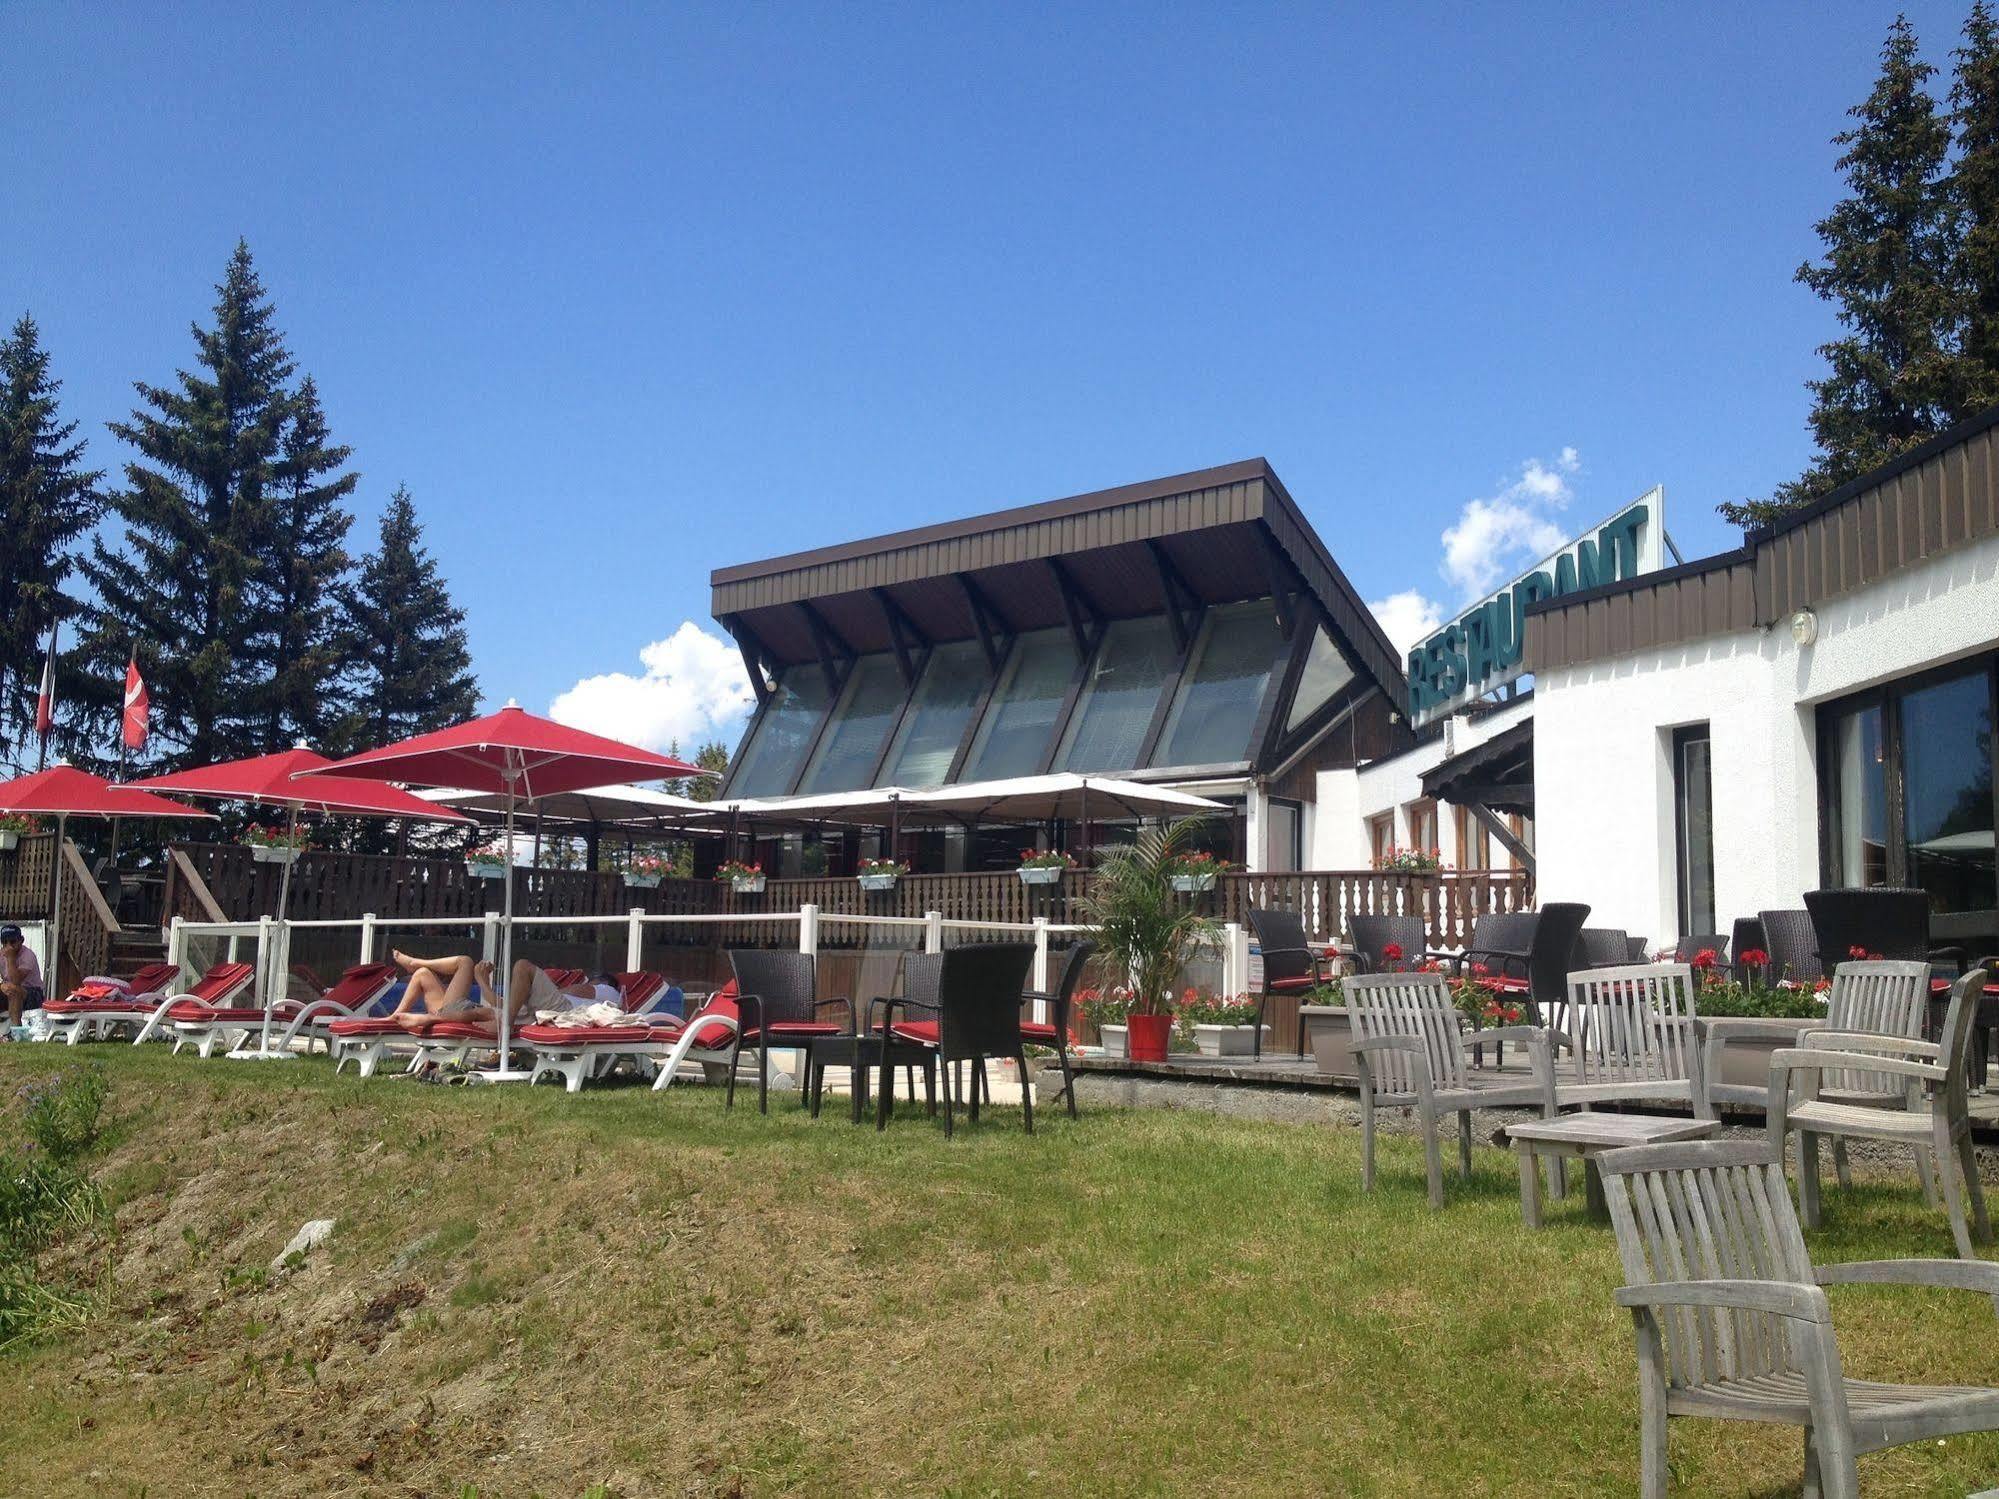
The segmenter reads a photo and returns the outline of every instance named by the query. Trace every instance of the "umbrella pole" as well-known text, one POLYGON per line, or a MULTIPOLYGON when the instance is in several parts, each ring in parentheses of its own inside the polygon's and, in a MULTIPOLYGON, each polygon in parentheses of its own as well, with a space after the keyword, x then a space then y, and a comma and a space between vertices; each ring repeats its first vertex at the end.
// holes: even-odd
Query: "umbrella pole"
POLYGON ((504 996, 499 1007, 500 1020, 499 1029, 500 1051, 498 1069, 484 1075, 488 1081, 508 1081, 523 1079, 527 1075, 510 1070, 511 1015, 514 1007, 512 949, 514 901, 514 868, 512 858, 515 823, 515 777, 509 776, 505 808, 505 848, 507 856, 506 877, 503 886, 503 917, 501 943, 501 962, 495 976, 495 988, 504 996))
POLYGON ((50 906, 51 912, 47 946, 49 960, 47 973, 44 977, 45 997, 55 997, 62 993, 59 974, 62 866, 66 837, 66 814, 58 813, 56 819, 56 832, 52 855, 51 897, 50 906))
MULTIPOLYGON (((288 896, 294 860, 288 858, 281 864, 280 885, 278 900, 276 941, 279 953, 288 960, 288 896)), ((260 1055, 270 1055, 270 1039, 273 1005, 275 1001, 272 968, 276 954, 265 953, 265 971, 260 980, 264 984, 263 1007, 264 1012, 258 1051, 260 1055)), ((295 837, 298 821, 298 805, 291 804, 288 814, 288 839, 295 837)), ((283 963, 283 971, 288 973, 288 962, 283 963)))

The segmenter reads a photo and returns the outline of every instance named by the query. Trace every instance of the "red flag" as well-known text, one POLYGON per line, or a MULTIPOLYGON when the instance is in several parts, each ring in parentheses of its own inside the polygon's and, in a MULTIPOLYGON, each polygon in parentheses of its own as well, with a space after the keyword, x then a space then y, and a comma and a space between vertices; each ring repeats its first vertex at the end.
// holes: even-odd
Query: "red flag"
POLYGON ((134 751, 143 749, 149 736, 149 693, 137 666, 135 651, 129 660, 125 681, 122 732, 123 743, 126 748, 134 751))
POLYGON ((55 686, 54 678, 58 627, 53 624, 36 706, 35 729, 45 746, 54 726, 55 686))

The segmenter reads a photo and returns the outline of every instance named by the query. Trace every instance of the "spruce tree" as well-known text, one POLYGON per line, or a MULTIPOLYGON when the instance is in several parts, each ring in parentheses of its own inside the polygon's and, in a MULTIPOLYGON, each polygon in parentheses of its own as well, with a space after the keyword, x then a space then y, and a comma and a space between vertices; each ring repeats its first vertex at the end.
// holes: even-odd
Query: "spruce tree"
POLYGON ((1961 230, 1954 279, 1961 301, 1961 367, 1952 416, 1960 421, 1999 402, 1999 25, 1985 0, 1976 0, 1963 29, 1962 44, 1956 51, 1951 102, 1958 152, 1949 183, 1952 206, 1961 230))
POLYGON ((0 750, 18 760, 21 746, 32 739, 32 707, 38 688, 41 661, 52 622, 71 616, 79 605, 63 588, 76 564, 76 544, 95 524, 103 502, 98 488, 104 473, 82 467, 86 443, 73 440, 77 423, 62 421, 57 408, 61 383, 50 375, 50 360, 33 317, 24 313, 0 345, 0 750))
POLYGON ((1904 16, 1896 18, 1883 47, 1881 72, 1868 98, 1849 112, 1856 123, 1833 140, 1845 149, 1838 162, 1850 192, 1815 228, 1825 250, 1822 259, 1801 266, 1796 278, 1836 307, 1845 334, 1820 348, 1830 367, 1823 378, 1809 382, 1815 400, 1810 422, 1819 452, 1800 478, 1778 487, 1771 499, 1721 505, 1721 514, 1740 525, 1760 524, 1814 499, 1936 434, 1951 423, 1960 375, 1954 347, 1953 210, 1944 171, 1951 133, 1926 87, 1936 70, 1917 55, 1918 39, 1904 16))
POLYGON ((352 688, 354 706, 346 730, 352 748, 374 747, 463 720, 477 711, 478 694, 465 633, 463 610, 453 605, 436 563, 427 550, 408 488, 398 485, 381 518, 379 548, 362 560, 357 581, 343 592, 343 648, 355 672, 352 688))
POLYGON ((699 748, 692 763, 704 770, 715 772, 715 777, 688 777, 686 794, 690 799, 704 802, 713 800, 718 796, 729 767, 730 753, 727 745, 719 741, 710 741, 699 748))
POLYGON ((345 667, 339 587, 352 565, 344 546, 353 518, 343 505, 358 483, 357 474, 340 472, 352 449, 332 444, 314 380, 307 375, 291 399, 269 485, 266 522, 262 537, 263 565, 250 592, 252 634, 248 654, 263 682, 258 704, 264 750, 277 751, 301 740, 317 747, 331 735, 345 707, 342 690, 345 667))
POLYGON ((169 386, 136 385, 142 405, 110 430, 140 455, 125 466, 126 487, 110 496, 110 508, 124 524, 122 546, 98 537, 82 569, 99 596, 84 646, 102 690, 115 697, 128 650, 135 639, 149 660, 155 739, 168 765, 200 765, 261 751, 268 742, 259 709, 264 685, 254 647, 257 599, 269 557, 270 489, 293 408, 287 385, 294 367, 246 244, 239 241, 217 291, 212 328, 193 327, 197 364, 169 386))

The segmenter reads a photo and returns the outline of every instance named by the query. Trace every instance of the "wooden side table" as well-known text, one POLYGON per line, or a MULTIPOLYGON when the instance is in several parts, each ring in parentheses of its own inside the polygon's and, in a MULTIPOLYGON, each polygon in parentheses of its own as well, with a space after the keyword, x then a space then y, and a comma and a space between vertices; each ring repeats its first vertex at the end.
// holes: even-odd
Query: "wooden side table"
POLYGON ((1542 1201, 1538 1158, 1581 1159, 1585 1164, 1587 1209, 1591 1217, 1607 1222, 1608 1213, 1601 1180, 1592 1157, 1602 1151, 1632 1146, 1709 1138, 1719 1129, 1719 1121, 1584 1111, 1552 1118, 1507 1125, 1505 1132, 1518 1161, 1523 1219, 1529 1229, 1542 1226, 1542 1201))

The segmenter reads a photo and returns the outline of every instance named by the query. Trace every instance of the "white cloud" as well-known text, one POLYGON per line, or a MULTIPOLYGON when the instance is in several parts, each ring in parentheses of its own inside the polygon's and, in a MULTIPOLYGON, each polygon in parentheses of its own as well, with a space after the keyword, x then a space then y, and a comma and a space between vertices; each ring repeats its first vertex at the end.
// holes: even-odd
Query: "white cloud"
POLYGON ((1580 471, 1580 456, 1575 448, 1566 445, 1552 462, 1531 458, 1521 465, 1520 476, 1489 497, 1474 498, 1465 504, 1456 523, 1443 531, 1441 573, 1468 602, 1560 546, 1567 538, 1566 531, 1553 518, 1572 499, 1571 477, 1580 471))
POLYGON ((669 636, 642 646, 639 655, 642 673, 611 672, 584 678, 552 700, 549 716, 570 725, 663 752, 676 741, 689 758, 703 742, 719 738, 732 749, 755 697, 735 645, 689 620, 669 636))
POLYGON ((1411 647, 1436 631, 1443 622, 1441 606, 1415 589, 1399 591, 1383 600, 1372 602, 1368 605, 1397 651, 1406 654, 1411 647))
MULTIPOLYGON (((1504 483, 1496 493, 1466 501, 1456 521, 1442 532, 1439 572, 1466 605, 1563 545, 1569 534, 1556 518, 1574 496, 1570 480, 1582 470, 1581 457, 1576 447, 1564 445, 1550 461, 1532 457, 1521 464, 1518 476, 1504 483)), ((1402 653, 1429 635, 1457 611, 1413 588, 1369 604, 1387 635, 1402 653)))

